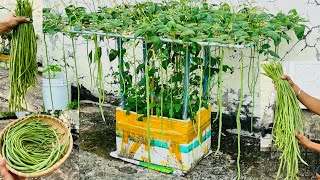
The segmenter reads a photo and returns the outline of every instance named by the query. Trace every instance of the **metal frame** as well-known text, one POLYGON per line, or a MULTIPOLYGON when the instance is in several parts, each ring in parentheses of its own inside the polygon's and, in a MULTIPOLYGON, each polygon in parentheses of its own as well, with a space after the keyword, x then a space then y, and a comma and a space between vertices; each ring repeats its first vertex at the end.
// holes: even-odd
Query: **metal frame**
MULTIPOLYGON (((144 38, 142 37, 134 37, 134 35, 124 35, 108 33, 101 32, 81 31, 67 31, 67 33, 83 34, 90 35, 94 34, 102 36, 117 38, 136 39, 144 40, 144 38)), ((252 47, 253 44, 241 45, 222 44, 213 42, 198 42, 196 43, 202 46, 222 47, 241 49, 243 49, 248 47, 252 47)), ((171 42, 189 45, 187 44, 191 44, 194 42, 184 42, 181 40, 175 40, 167 38, 161 38, 159 39, 163 42, 171 42)))

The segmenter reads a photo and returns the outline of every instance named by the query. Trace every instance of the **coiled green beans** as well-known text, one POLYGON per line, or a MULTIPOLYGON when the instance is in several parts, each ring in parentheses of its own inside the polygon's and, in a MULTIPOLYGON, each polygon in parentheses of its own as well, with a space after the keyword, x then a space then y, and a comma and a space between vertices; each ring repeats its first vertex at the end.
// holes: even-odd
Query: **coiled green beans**
POLYGON ((40 172, 45 170, 51 167, 63 157, 65 153, 65 151, 69 144, 69 141, 67 140, 62 144, 60 140, 63 135, 56 132, 56 130, 52 129, 51 125, 41 124, 42 119, 40 118, 30 121, 26 121, 30 118, 27 118, 8 128, 4 135, 2 142, 2 154, 6 159, 8 165, 14 169, 21 172, 25 173, 29 173, 40 172))

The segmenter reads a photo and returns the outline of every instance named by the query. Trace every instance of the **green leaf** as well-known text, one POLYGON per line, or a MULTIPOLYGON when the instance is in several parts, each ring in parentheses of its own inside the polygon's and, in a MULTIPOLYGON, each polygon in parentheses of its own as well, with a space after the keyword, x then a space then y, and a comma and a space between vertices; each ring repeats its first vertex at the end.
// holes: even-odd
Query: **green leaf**
POLYGON ((264 44, 260 47, 263 49, 269 49, 271 46, 268 44, 264 44))
POLYGON ((136 120, 141 121, 143 121, 143 117, 145 116, 141 116, 136 120))
POLYGON ((49 71, 49 68, 47 68, 43 70, 42 73, 45 73, 49 71))
POLYGON ((212 67, 216 65, 216 63, 217 65, 220 60, 220 58, 219 57, 215 58, 216 57, 211 57, 211 61, 210 64, 212 67))
POLYGON ((182 73, 178 73, 174 75, 173 75, 169 81, 171 82, 172 80, 173 83, 182 81, 182 73))
POLYGON ((180 24, 177 24, 176 27, 180 32, 181 30, 181 32, 185 30, 185 27, 180 24))
POLYGON ((161 114, 161 109, 162 108, 158 107, 156 109, 156 115, 158 118, 161 114))
POLYGON ((192 57, 192 61, 196 63, 197 65, 201 65, 202 64, 202 60, 204 59, 197 57, 192 57))
POLYGON ((268 31, 267 34, 267 36, 271 38, 274 42, 275 46, 278 46, 280 43, 281 42, 281 38, 279 34, 273 31, 268 31))
POLYGON ((200 67, 197 65, 192 65, 190 68, 190 72, 192 72, 198 69, 200 67))
POLYGON ((195 32, 193 30, 189 29, 186 30, 182 32, 184 33, 180 34, 183 36, 187 36, 195 34, 195 32))
POLYGON ((229 69, 232 73, 233 69, 227 65, 223 65, 223 69, 222 67, 223 71, 223 72, 227 72, 229 69))
POLYGON ((73 5, 71 5, 67 7, 66 6, 65 11, 68 17, 71 17, 73 14, 73 12, 75 8, 73 5))
POLYGON ((259 37, 252 37, 253 42, 258 43, 259 43, 260 39, 259 37))
POLYGON ((229 39, 229 35, 224 34, 226 35, 222 35, 218 38, 221 40, 229 39))
POLYGON ((168 67, 168 63, 167 60, 163 60, 165 61, 162 61, 162 66, 166 71, 168 67))
POLYGON ((62 71, 61 67, 55 66, 53 70, 55 72, 61 72, 62 71))
POLYGON ((51 12, 51 8, 43 8, 43 13, 50 13, 51 12))
POLYGON ((179 104, 174 104, 175 112, 179 112, 181 108, 181 105, 179 104))
POLYGON ((221 40, 218 38, 209 38, 208 37, 207 42, 212 42, 221 43, 221 40))
POLYGON ((198 38, 190 38, 191 42, 198 42, 202 40, 198 38))
POLYGON ((144 64, 139 64, 137 68, 136 67, 136 72, 137 74, 145 68, 145 64, 143 63, 144 64))
POLYGON ((167 23, 167 27, 171 29, 174 28, 175 28, 176 24, 174 21, 170 21, 167 23))
POLYGON ((284 31, 283 34, 280 36, 285 39, 286 39, 288 44, 290 44, 288 43, 292 40, 291 39, 284 31))
POLYGON ((214 20, 212 16, 210 15, 208 15, 206 21, 209 25, 210 24, 214 22, 214 20))
POLYGON ((130 107, 126 107, 126 114, 127 116, 130 115, 130 107))
POLYGON ((149 76, 153 76, 157 71, 157 69, 155 69, 154 67, 150 69, 148 73, 149 76))
POLYGON ((281 57, 275 52, 271 50, 268 50, 269 54, 274 57, 279 58, 281 57))
POLYGON ((125 67, 129 70, 130 70, 130 66, 129 62, 125 62, 125 67))
POLYGON ((302 40, 304 36, 305 26, 296 26, 298 27, 294 27, 294 31, 296 35, 296 37, 300 40, 302 40))
POLYGON ((158 49, 161 47, 162 43, 162 42, 158 36, 152 36, 150 39, 151 42, 155 44, 157 50, 158 49))
POLYGON ((163 28, 158 30, 157 29, 157 33, 167 34, 166 33, 168 32, 167 28, 163 28))
POLYGON ((182 40, 182 42, 191 42, 190 38, 188 37, 184 37, 182 40))
POLYGON ((156 103, 150 103, 149 106, 150 109, 153 109, 156 105, 156 103))
POLYGON ((293 9, 291 10, 287 13, 293 14, 295 16, 299 15, 298 14, 296 10, 297 9, 293 9))
POLYGON ((138 86, 142 86, 146 85, 146 78, 144 77, 138 82, 138 86))
MULTIPOLYGON (((113 49, 112 48, 109 54, 109 58, 110 62, 111 62, 116 59, 118 55, 118 51, 113 49)), ((92 57, 92 51, 89 53, 91 54, 90 57, 92 57)))
POLYGON ((135 39, 136 38, 140 36, 146 32, 146 30, 144 29, 141 29, 137 30, 134 34, 135 39))

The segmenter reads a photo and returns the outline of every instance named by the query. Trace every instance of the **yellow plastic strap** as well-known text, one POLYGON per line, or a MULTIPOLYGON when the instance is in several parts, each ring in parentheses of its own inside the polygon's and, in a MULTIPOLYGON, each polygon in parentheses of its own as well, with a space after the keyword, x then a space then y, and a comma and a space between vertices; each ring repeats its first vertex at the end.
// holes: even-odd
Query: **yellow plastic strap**
MULTIPOLYGON (((163 130, 162 127, 162 117, 152 116, 150 118, 151 139, 162 139, 162 134, 163 132, 163 137, 165 141, 175 141, 181 144, 188 144, 197 137, 198 133, 194 131, 194 129, 192 121, 184 121, 171 119, 164 117, 163 120, 163 130)), ((126 137, 127 133, 131 133, 131 138, 136 138, 147 137, 147 119, 143 117, 142 121, 136 120, 142 116, 133 112, 126 116, 126 111, 117 109, 116 114, 116 120, 117 132, 121 133, 121 129, 124 136, 118 133, 126 139, 123 141, 128 142, 128 137, 126 137)), ((211 111, 203 108, 200 113, 201 113, 200 132, 201 133, 211 125, 211 111)), ((197 116, 195 117, 196 125, 198 120, 197 116)))

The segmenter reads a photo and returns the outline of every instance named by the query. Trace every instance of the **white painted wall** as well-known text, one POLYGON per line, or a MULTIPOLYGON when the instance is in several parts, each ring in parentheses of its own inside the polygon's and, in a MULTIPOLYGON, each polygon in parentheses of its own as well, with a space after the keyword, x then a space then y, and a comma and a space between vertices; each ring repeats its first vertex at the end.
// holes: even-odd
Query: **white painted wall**
MULTIPOLYGON (((272 0, 268 1, 262 0, 229 0, 230 3, 236 6, 241 2, 251 3, 255 6, 259 6, 268 9, 270 12, 275 13, 282 11, 287 12, 292 9, 296 8, 300 15, 310 20, 307 24, 311 29, 308 33, 306 40, 298 42, 293 32, 288 33, 293 37, 293 42, 287 46, 286 42, 282 44, 280 50, 280 56, 284 58, 285 61, 320 61, 320 5, 314 0, 303 0, 299 1, 283 0, 272 0)), ((224 77, 224 107, 226 113, 231 112, 235 112, 237 101, 238 103, 240 81, 239 68, 239 57, 237 53, 229 51, 226 55, 227 58, 226 63, 235 68, 234 75, 226 74, 224 77)), ((266 119, 272 112, 268 108, 271 101, 273 86, 271 80, 263 76, 260 76, 257 87, 256 97, 255 116, 262 117, 266 114, 266 119)), ((86 44, 81 37, 77 41, 77 56, 79 67, 81 82, 85 87, 92 90, 93 93, 96 93, 96 88, 91 89, 90 84, 89 71, 86 54, 86 44)), ((98 0, 89 2, 80 0, 65 0, 63 5, 59 0, 45 0, 44 6, 56 8, 58 11, 62 11, 66 5, 75 4, 75 5, 89 7, 88 9, 94 9, 94 6, 107 5, 123 2, 120 0, 114 0, 102 1, 98 0)), ((104 47, 103 64, 105 79, 105 87, 108 93, 116 93, 119 87, 112 83, 112 78, 109 78, 112 72, 111 68, 116 71, 117 67, 116 61, 112 64, 108 63, 107 52, 108 47, 115 48, 115 42, 112 40, 102 42, 104 47)), ((62 35, 55 35, 47 39, 48 43, 50 55, 50 61, 54 62, 53 59, 57 60, 59 64, 62 64, 62 35)), ((66 53, 68 57, 67 61, 70 67, 74 66, 72 58, 69 57, 72 56, 71 40, 66 39, 66 53)), ((249 105, 251 101, 251 97, 245 96, 244 105, 249 105)), ((225 1, 215 1, 211 0, 209 3, 227 2, 225 1)), ((69 68, 69 74, 73 73, 73 68, 69 68)), ((212 93, 215 100, 216 94, 215 89, 212 93)), ((245 51, 245 55, 249 56, 249 51, 245 51)), ((245 58, 247 67, 249 58, 245 58)), ((248 94, 248 88, 245 89, 245 94, 248 94)), ((247 77, 245 77, 245 84, 247 84, 247 77)), ((245 74, 247 74, 248 68, 246 68, 245 74)), ((215 111, 215 106, 213 106, 213 111, 215 111)), ((89 47, 93 48, 92 43, 89 47)), ((74 83, 74 77, 71 77, 73 81, 74 83)), ((261 124, 258 121, 258 126, 261 124)))

